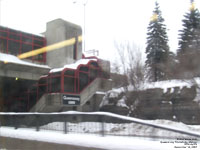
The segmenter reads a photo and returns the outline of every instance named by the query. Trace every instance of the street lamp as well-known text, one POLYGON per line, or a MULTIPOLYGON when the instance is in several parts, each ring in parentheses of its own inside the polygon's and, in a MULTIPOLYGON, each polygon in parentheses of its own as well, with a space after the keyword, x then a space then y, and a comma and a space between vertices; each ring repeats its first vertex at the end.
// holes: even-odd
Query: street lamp
MULTIPOLYGON (((84 3, 82 3, 83 7, 84 11, 83 9, 84 13, 82 14, 84 14, 83 19, 83 51, 86 52, 85 47, 86 43, 85 45, 85 41, 86 37, 85 39, 86 35, 85 37, 86 33, 85 35, 86 31, 85 28, 86 30, 86 24, 85 26, 86 20, 86 6, 88 2, 88 0, 83 0, 82 2, 84 3)), ((76 0, 72 3, 76 4, 77 2, 77 0, 76 0)))
POLYGON ((1 1, 3 0, 0 0, 0 26, 1 24, 1 11, 2 13, 1 8, 1 1))

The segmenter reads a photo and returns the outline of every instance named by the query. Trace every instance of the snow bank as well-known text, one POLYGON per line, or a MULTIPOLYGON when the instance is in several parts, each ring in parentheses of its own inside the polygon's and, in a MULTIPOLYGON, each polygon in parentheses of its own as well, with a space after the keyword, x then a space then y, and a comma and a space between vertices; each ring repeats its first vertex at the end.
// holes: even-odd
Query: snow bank
POLYGON ((51 68, 49 66, 45 65, 41 65, 28 62, 21 60, 17 57, 13 55, 8 54, 0 53, 0 61, 1 61, 6 64, 7 63, 13 63, 17 64, 30 66, 42 68, 51 68))
MULTIPOLYGON (((92 113, 88 112, 88 113, 69 111, 71 112, 53 113, 51 114, 83 114, 100 115, 104 115, 121 118, 122 119, 128 119, 128 120, 137 122, 139 123, 105 123, 105 134, 117 135, 116 134, 122 135, 129 132, 131 136, 129 138, 125 137, 115 137, 111 136, 101 137, 99 136, 102 128, 100 123, 96 122, 92 122, 68 123, 68 131, 74 133, 74 132, 85 133, 83 134, 63 134, 63 129, 64 128, 63 123, 59 122, 55 122, 41 127, 41 131, 36 133, 35 129, 28 129, 20 128, 14 131, 14 128, 6 127, 0 127, 0 136, 32 140, 65 144, 76 145, 80 146, 101 148, 109 150, 158 150, 163 149, 169 150, 174 149, 174 139, 172 139, 172 144, 169 139, 144 138, 136 137, 141 135, 142 136, 147 135, 155 136, 176 137, 183 137, 183 135, 170 131, 166 131, 162 129, 155 128, 145 125, 140 124, 147 124, 159 127, 165 127, 171 129, 175 129, 181 131, 186 131, 200 135, 200 126, 194 125, 196 126, 186 125, 180 122, 175 122, 167 120, 153 120, 149 121, 118 115, 109 113, 99 112, 92 113), (42 129, 54 129, 62 132, 48 131, 42 129), (86 133, 97 133, 94 135, 89 135, 86 133), (171 143, 165 144, 161 143, 166 141, 171 143)), ((199 148, 200 141, 197 141, 198 147, 199 148)), ((11 114, 17 114, 15 113, 8 113, 11 114)), ((41 113, 44 114, 50 114, 48 113, 41 113)), ((33 113, 36 114, 41 114, 39 113, 33 113)))
MULTIPOLYGON (((170 93, 173 93, 175 87, 179 87, 180 90, 184 87, 190 88, 195 85, 199 86, 196 89, 197 94, 195 98, 194 97, 194 101, 199 102, 200 104, 200 78, 193 78, 195 79, 187 80, 170 80, 154 82, 149 82, 143 83, 143 84, 140 89, 136 89, 139 90, 143 91, 143 90, 159 88, 163 90, 164 93, 166 93, 168 88, 172 88, 170 90, 170 93)), ((108 91, 109 93, 114 92, 112 93, 117 93, 119 94, 125 91, 123 87, 117 89, 113 89, 110 91, 108 91)), ((128 91, 134 91, 135 89, 134 90, 133 86, 129 85, 128 87, 128 91)))
POLYGON ((114 105, 115 102, 116 104, 116 106, 120 107, 124 107, 129 108, 126 104, 126 100, 127 100, 126 96, 124 96, 120 97, 120 94, 124 92, 124 89, 122 88, 118 88, 120 89, 114 89, 107 92, 106 93, 104 97, 103 98, 102 102, 100 104, 100 108, 106 105, 114 105), (114 101, 112 100, 115 99, 114 101))
POLYGON ((127 99, 124 95, 120 100, 119 99, 116 105, 116 106, 130 108, 126 105, 126 101, 127 99))
MULTIPOLYGON (((178 137, 188 137, 188 135, 183 134, 171 131, 169 131, 152 127, 140 124, 134 123, 104 123, 104 129, 105 134, 110 135, 115 135, 134 136, 155 137, 159 137, 176 139, 178 137)), ((97 122, 81 122, 79 123, 68 123, 67 126, 68 132, 73 133, 84 133, 101 134, 102 130, 102 128, 101 123, 97 122)), ((189 126, 180 122, 175 122, 167 120, 155 120, 151 121, 146 121, 151 124, 163 125, 167 126, 171 128, 177 128, 182 130, 185 131, 195 132, 200 134, 200 126, 189 126)), ((60 131, 64 131, 64 126, 63 122, 53 122, 55 123, 50 123, 41 127, 41 129, 55 130, 60 131)))
POLYGON ((179 87, 181 89, 184 87, 190 88, 195 85, 199 86, 196 89, 197 94, 195 98, 194 97, 194 101, 199 102, 200 104, 200 78, 193 78, 195 79, 187 80, 171 80, 156 82, 146 83, 143 89, 140 90, 142 90, 155 88, 159 88, 163 89, 164 94, 166 92, 168 88, 171 88, 171 91, 169 92, 173 93, 174 87, 179 87))
POLYGON ((181 90, 183 87, 187 87, 190 88, 193 84, 191 80, 169 80, 165 81, 151 82, 149 82, 144 84, 144 85, 143 89, 140 90, 142 90, 155 88, 159 88, 163 89, 164 92, 166 92, 168 88, 179 87, 181 90))
MULTIPOLYGON (((1 136, 8 137, 23 139, 27 140, 31 140, 47 142, 62 144, 76 145, 78 146, 89 147, 100 148, 110 150, 162 150, 171 150, 175 149, 174 144, 170 143, 166 144, 160 142, 164 140, 148 139, 149 138, 128 137, 117 137, 109 136, 103 137, 91 135, 64 134, 62 133, 47 131, 43 131, 37 132, 30 129, 19 129, 15 130, 12 128, 6 127, 2 127, 1 126, 0 131, 1 136)), ((171 140, 166 140, 169 141, 171 140)), ((183 149, 178 149, 181 150, 183 149)))
MULTIPOLYGON (((141 126, 145 126, 145 128, 149 129, 153 127, 154 129, 156 128, 163 131, 165 130, 169 130, 166 132, 170 132, 170 134, 171 136, 171 133, 175 133, 175 131, 180 132, 187 134, 193 134, 200 137, 200 132, 199 128, 195 127, 197 128, 193 129, 190 128, 191 127, 190 125, 188 129, 188 126, 186 125, 181 123, 165 120, 161 120, 159 124, 154 121, 149 121, 136 118, 129 117, 115 114, 106 112, 85 112, 67 111, 69 112, 51 113, 31 113, 34 114, 41 114, 45 115, 56 114, 69 114, 73 115, 74 114, 79 115, 83 114, 88 115, 105 115, 105 116, 117 118, 123 120, 127 120, 131 122, 135 123, 141 126)), ((0 113, 1 114, 13 115, 14 114, 31 114, 29 113, 0 113)), ((138 127, 139 130, 142 127, 138 127)), ((153 131, 155 130, 150 130, 153 131)), ((158 120, 157 122, 159 122, 158 120)), ((133 130, 135 130, 134 128, 133 130)), ((165 135, 164 133, 163 135, 165 135)))

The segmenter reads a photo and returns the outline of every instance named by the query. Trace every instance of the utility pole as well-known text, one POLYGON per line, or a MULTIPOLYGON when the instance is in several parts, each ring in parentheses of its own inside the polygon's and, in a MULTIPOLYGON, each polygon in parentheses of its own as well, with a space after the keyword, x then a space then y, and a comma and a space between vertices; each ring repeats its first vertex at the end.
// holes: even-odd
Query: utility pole
MULTIPOLYGON (((83 12, 84 10, 83 15, 84 15, 83 18, 83 51, 86 52, 85 48, 86 46, 85 47, 86 43, 85 40, 86 42, 86 35, 85 37, 86 33, 86 6, 88 2, 88 0, 83 0, 82 4, 83 6, 83 12)), ((76 0, 72 3, 76 4, 77 2, 77 0, 76 0)))
POLYGON ((1 8, 1 1, 3 0, 0 0, 0 26, 1 24, 1 11, 2 13, 1 8))
POLYGON ((86 21, 86 6, 87 2, 86 0, 84 4, 83 2, 84 10, 84 29, 83 33, 84 31, 84 36, 83 47, 84 53, 86 51, 85 48, 86 47, 85 43, 86 39, 86 29, 85 31, 86 27, 86 23, 85 25, 86 21))

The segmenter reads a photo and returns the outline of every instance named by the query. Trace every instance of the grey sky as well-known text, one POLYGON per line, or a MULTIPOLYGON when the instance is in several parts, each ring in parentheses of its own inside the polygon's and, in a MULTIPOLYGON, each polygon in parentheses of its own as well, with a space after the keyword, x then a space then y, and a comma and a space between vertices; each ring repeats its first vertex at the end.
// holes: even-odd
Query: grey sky
MULTIPOLYGON (((88 0, 86 7, 86 49, 96 49, 100 50, 100 57, 107 59, 113 59, 114 45, 114 40, 121 41, 133 41, 145 50, 145 46, 147 27, 155 5, 155 0, 88 0)), ((73 3, 74 0, 2 0, 1 4, 0 19, 0 24, 4 26, 32 33, 40 33, 45 31, 46 26, 46 22, 58 18, 62 18, 66 20, 83 26, 83 4, 82 0, 77 0, 76 4, 73 3)), ((170 47, 173 52, 177 49, 177 44, 178 32, 181 28, 183 16, 188 10, 190 5, 190 0, 158 0, 166 24, 168 29, 168 34, 170 42, 170 47)), ((200 10, 200 2, 196 0, 196 7, 200 10)))

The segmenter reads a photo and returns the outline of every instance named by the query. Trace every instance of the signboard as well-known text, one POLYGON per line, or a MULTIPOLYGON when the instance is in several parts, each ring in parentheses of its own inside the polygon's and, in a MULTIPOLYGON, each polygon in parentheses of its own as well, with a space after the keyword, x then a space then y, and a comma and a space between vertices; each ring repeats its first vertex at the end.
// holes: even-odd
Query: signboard
POLYGON ((63 100, 63 104, 66 105, 80 105, 80 96, 74 95, 63 95, 62 100, 63 100))

